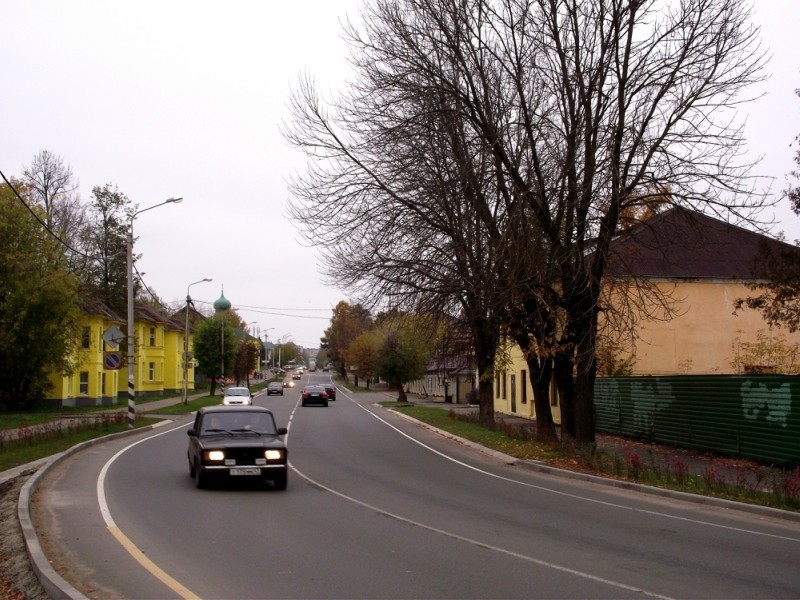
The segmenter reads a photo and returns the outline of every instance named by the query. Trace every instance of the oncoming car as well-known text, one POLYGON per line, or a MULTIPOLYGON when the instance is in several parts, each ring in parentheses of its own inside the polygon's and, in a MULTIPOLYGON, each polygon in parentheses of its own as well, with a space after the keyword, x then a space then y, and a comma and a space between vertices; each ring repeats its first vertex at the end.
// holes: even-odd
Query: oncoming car
POLYGON ((193 427, 187 431, 189 442, 187 453, 190 476, 194 478, 197 487, 202 488, 211 480, 256 479, 271 481, 277 490, 286 490, 288 470, 287 449, 282 437, 287 431, 286 427, 277 428, 272 412, 266 408, 255 406, 225 407, 217 405, 198 409, 193 427))
POLYGON ((252 405, 252 395, 250 390, 246 387, 229 387, 224 390, 222 404, 226 406, 243 405, 252 405))

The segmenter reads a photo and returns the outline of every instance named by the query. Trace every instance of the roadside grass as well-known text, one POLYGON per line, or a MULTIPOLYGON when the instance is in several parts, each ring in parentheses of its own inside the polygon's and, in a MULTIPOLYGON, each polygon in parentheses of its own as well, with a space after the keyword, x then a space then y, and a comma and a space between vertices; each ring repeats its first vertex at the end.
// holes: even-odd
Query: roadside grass
MULTIPOLYGON (((11 439, 0 430, 0 472, 62 452, 81 442, 128 430, 126 413, 105 414, 98 418, 91 415, 73 418, 67 425, 58 424, 54 422, 35 428, 24 427, 19 436, 11 439)), ((136 429, 156 424, 160 419, 141 418, 136 420, 136 429)))
POLYGON ((204 406, 218 405, 223 401, 220 395, 211 396, 209 395, 200 397, 190 398, 186 404, 177 403, 177 404, 149 411, 148 414, 181 415, 187 414, 195 411, 204 406))
POLYGON ((433 407, 417 407, 410 403, 388 402, 382 402, 381 405, 393 408, 415 419, 481 445, 523 460, 531 460, 554 459, 563 456, 559 450, 545 443, 532 439, 510 435, 508 431, 488 427, 480 422, 456 418, 451 411, 433 407))
MULTIPOLYGON (((0 471, 5 470, 64 451, 81 442, 128 430, 126 404, 120 402, 114 405, 75 407, 42 408, 24 412, 0 414, 0 471), (9 433, 11 429, 19 430, 18 435, 9 433)), ((185 405, 180 403, 159 409, 148 410, 147 405, 158 400, 176 397, 174 393, 147 396, 141 395, 136 397, 137 413, 135 428, 147 427, 163 419, 147 417, 141 414, 183 415, 193 412, 204 406, 220 404, 221 396, 199 395, 209 391, 207 384, 190 391, 189 402, 185 405)), ((258 391, 267 385, 267 380, 251 384, 252 391, 258 391)))
POLYGON ((532 431, 507 424, 481 422, 475 415, 464 415, 445 408, 415 406, 411 403, 402 403, 387 401, 380 405, 399 411, 415 419, 442 430, 521 460, 540 461, 556 468, 588 473, 686 493, 702 495, 786 510, 800 512, 800 467, 794 471, 784 471, 767 468, 758 471, 756 480, 746 477, 743 471, 734 483, 727 480, 714 468, 708 468, 700 475, 689 474, 686 464, 676 457, 665 467, 654 462, 642 460, 638 455, 627 451, 621 456, 593 448, 578 448, 562 444, 548 444, 534 438, 532 431))

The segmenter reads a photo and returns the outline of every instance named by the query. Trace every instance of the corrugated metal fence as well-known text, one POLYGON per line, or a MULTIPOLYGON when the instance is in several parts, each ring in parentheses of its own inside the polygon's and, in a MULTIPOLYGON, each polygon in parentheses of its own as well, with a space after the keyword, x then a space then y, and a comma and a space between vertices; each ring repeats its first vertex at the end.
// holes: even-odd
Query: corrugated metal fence
POLYGON ((755 376, 699 376, 598 378, 595 385, 596 428, 598 432, 616 434, 684 447, 698 449, 780 465, 800 465, 800 377, 759 375, 755 376))

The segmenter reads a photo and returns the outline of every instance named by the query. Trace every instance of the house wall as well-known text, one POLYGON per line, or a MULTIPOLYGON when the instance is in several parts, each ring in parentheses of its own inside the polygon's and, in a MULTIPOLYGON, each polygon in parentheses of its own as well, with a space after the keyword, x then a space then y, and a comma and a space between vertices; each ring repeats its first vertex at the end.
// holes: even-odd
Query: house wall
MULTIPOLYGON (((734 301, 754 293, 741 283, 717 280, 655 283, 677 301, 678 316, 668 321, 640 321, 636 329, 633 370, 631 375, 718 374, 733 374, 741 371, 734 366, 734 358, 742 353, 741 342, 755 344, 765 335, 784 339, 781 345, 788 346, 796 344, 800 347, 800 333, 790 333, 784 329, 771 331, 758 312, 746 309, 734 314, 734 301)), ((770 362, 765 356, 763 360, 755 359, 746 362, 770 362)), ((631 352, 621 352, 623 358, 631 356, 631 352)))
MULTIPOLYGON (((534 419, 536 415, 533 397, 533 390, 530 380, 529 368, 520 349, 515 343, 508 348, 509 360, 505 369, 496 373, 494 384, 494 409, 496 413, 517 416, 534 419)), ((551 410, 553 418, 556 423, 562 422, 555 385, 551 385, 551 410)))
MULTIPOLYGON (((135 322, 136 355, 136 369, 135 378, 137 394, 158 394, 164 391, 165 356, 164 339, 164 323, 144 322, 135 322)), ((119 391, 127 394, 127 380, 121 382, 124 388, 119 391)))
POLYGON ((92 315, 84 315, 81 320, 81 338, 73 362, 75 366, 75 373, 69 376, 63 376, 59 374, 50 374, 49 379, 51 387, 45 402, 50 405, 59 406, 94 406, 115 404, 117 398, 118 378, 118 371, 105 369, 103 360, 105 351, 110 349, 102 339, 103 332, 112 324, 100 317, 92 315))
POLYGON ((182 356, 184 339, 184 331, 171 330, 165 330, 164 335, 164 375, 163 390, 166 391, 182 392, 183 386, 182 356))

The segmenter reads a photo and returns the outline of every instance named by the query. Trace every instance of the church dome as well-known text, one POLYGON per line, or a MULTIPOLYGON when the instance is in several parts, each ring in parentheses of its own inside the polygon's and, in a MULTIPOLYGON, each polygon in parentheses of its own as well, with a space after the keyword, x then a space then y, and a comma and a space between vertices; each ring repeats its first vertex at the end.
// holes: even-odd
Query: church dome
POLYGON ((221 312, 227 310, 231 308, 231 302, 226 298, 225 298, 224 293, 213 303, 214 310, 217 312, 221 312))

